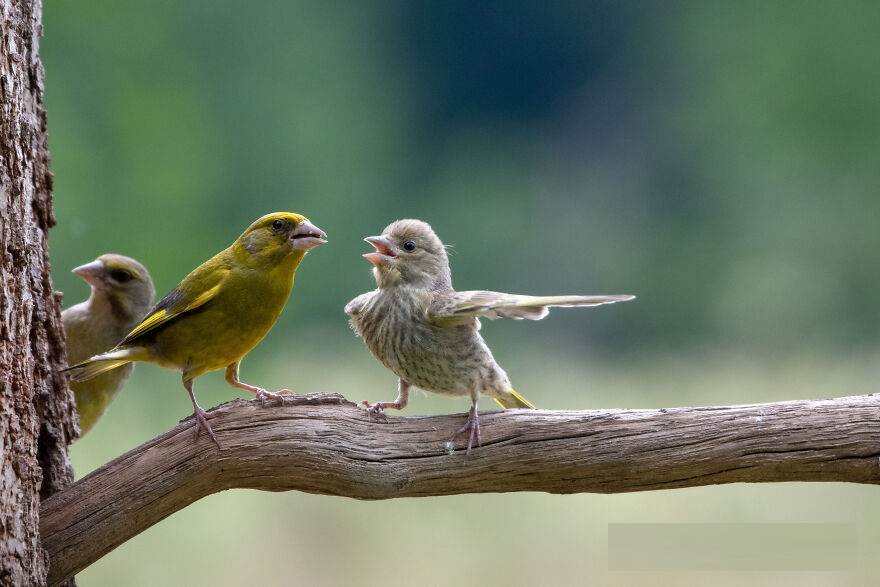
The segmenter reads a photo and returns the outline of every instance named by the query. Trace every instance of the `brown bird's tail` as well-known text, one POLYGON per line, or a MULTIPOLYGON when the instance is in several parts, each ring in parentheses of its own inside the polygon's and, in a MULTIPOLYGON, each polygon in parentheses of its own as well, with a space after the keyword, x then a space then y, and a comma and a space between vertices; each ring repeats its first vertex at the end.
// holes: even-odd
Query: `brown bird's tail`
POLYGON ((521 395, 513 389, 510 389, 508 394, 501 398, 493 398, 500 406, 506 409, 512 408, 531 409, 535 409, 535 405, 521 395))

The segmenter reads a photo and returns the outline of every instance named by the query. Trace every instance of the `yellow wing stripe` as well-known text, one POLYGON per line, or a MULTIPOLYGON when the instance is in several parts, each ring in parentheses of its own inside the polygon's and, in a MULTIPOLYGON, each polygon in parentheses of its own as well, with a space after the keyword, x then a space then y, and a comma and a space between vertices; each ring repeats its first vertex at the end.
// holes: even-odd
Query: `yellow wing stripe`
POLYGON ((178 311, 163 309, 157 311, 146 318, 132 332, 127 335, 121 345, 169 321, 182 313, 193 310, 203 305, 213 299, 220 290, 223 281, 196 297, 193 302, 178 311))

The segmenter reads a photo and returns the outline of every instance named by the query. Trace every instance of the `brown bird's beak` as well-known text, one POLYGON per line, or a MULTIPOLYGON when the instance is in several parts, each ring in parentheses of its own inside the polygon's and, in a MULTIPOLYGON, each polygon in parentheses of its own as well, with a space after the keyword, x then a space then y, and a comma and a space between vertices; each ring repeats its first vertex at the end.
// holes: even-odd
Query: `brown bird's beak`
POLYGON ((76 267, 72 271, 92 286, 99 287, 103 281, 101 279, 104 272, 103 264, 100 260, 96 260, 89 263, 76 267))
POLYGON ((291 234, 290 239, 293 249, 307 251, 321 244, 326 243, 326 233, 319 228, 307 221, 303 221, 298 225, 291 234))
POLYGON ((391 242, 384 236, 370 236, 363 239, 372 245, 377 251, 362 255, 377 267, 392 265, 397 256, 391 249, 391 242))

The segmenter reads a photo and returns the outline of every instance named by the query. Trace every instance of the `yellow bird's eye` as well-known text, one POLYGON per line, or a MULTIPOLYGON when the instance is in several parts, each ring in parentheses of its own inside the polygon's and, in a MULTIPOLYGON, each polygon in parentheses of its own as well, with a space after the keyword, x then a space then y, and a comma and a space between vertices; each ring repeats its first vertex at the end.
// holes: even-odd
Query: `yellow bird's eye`
POLYGON ((284 226, 284 222, 281 219, 277 219, 273 221, 272 226, 274 230, 276 230, 280 231, 284 226))

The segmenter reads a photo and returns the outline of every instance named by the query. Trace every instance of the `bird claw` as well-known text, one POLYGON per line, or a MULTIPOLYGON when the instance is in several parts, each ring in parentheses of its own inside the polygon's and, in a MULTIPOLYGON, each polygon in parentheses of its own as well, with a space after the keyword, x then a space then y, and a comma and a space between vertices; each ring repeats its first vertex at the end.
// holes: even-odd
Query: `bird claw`
POLYGON ((277 392, 271 392, 261 388, 257 388, 255 392, 255 399, 259 399, 264 407, 267 399, 272 400, 278 400, 283 406, 284 402, 285 396, 292 393, 290 390, 284 389, 277 392))
POLYGON ((208 421, 223 414, 225 410, 218 410, 210 413, 197 406, 194 412, 195 426, 195 438, 197 439, 202 429, 204 429, 218 448, 222 448, 208 421))
POLYGON ((384 410, 384 406, 382 402, 378 402, 374 404, 370 404, 368 401, 364 400, 357 405, 366 407, 366 413, 372 422, 373 416, 380 417, 387 421, 387 416, 384 410))
POLYGON ((463 433, 469 433, 466 454, 468 457, 471 453, 474 440, 476 438, 478 447, 482 447, 479 419, 476 409, 472 407, 468 414, 468 418, 466 424, 456 432, 455 436, 461 435, 463 433))

